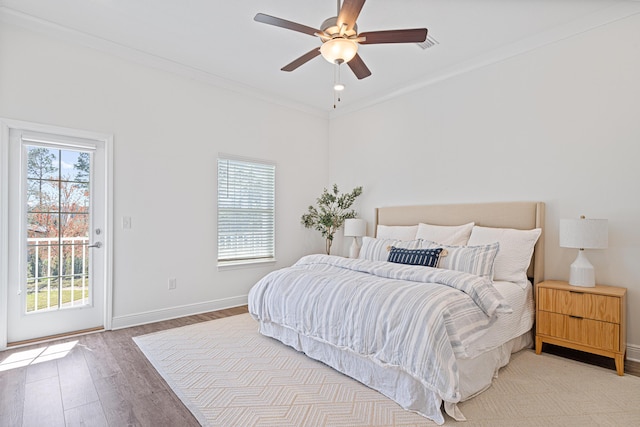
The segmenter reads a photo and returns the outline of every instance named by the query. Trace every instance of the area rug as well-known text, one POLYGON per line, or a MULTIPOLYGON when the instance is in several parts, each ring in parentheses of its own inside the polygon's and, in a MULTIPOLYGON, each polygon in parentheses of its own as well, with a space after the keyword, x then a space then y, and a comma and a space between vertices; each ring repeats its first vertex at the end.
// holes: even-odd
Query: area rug
MULTIPOLYGON (((247 314, 230 317, 163 331, 133 338, 141 350, 201 424, 207 426, 428 426, 436 424, 421 416, 403 409, 388 398, 352 379, 272 339, 259 335, 257 323, 247 314)), ((458 405, 469 421, 462 423, 446 418, 445 425, 472 426, 623 426, 640 425, 640 378, 627 375, 620 377, 614 371, 547 354, 537 355, 531 350, 525 350, 513 355, 510 365, 502 369, 490 388, 479 396, 458 405)))

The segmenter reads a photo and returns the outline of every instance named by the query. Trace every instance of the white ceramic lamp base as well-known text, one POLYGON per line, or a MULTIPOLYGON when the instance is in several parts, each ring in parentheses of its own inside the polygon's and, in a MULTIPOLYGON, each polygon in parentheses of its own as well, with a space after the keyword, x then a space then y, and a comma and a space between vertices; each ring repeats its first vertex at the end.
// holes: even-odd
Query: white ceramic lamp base
POLYGON ((595 277, 594 268, 584 253, 584 250, 580 249, 578 255, 570 267, 570 275, 569 284, 571 285, 585 287, 595 287, 595 277))
POLYGON ((350 258, 358 258, 360 249, 361 247, 359 243, 358 245, 357 237, 355 237, 354 236, 352 245, 350 246, 349 257, 350 258))

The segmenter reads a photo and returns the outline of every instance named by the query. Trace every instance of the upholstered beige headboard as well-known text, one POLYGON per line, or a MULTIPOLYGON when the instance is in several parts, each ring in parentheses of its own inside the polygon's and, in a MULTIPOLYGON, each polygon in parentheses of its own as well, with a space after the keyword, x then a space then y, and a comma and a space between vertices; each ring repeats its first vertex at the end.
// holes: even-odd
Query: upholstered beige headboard
POLYGON ((378 225, 415 225, 421 222, 436 225, 458 225, 474 221, 478 226, 523 229, 543 228, 543 232, 537 242, 528 272, 528 276, 532 279, 534 284, 544 280, 544 232, 545 206, 543 202, 497 202, 495 203, 459 204, 439 205, 383 207, 376 209, 374 233, 378 225))

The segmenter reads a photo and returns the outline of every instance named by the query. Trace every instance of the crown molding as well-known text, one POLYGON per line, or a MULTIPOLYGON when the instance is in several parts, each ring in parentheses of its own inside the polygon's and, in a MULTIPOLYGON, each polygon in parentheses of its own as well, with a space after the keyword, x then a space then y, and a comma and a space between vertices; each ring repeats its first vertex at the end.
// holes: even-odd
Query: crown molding
POLYGON ((214 74, 170 59, 155 55, 108 40, 41 19, 5 6, 0 3, 0 22, 13 25, 70 43, 97 50, 120 58, 135 63, 177 75, 258 100, 326 119, 329 112, 277 97, 272 94, 250 86, 218 76, 214 74))

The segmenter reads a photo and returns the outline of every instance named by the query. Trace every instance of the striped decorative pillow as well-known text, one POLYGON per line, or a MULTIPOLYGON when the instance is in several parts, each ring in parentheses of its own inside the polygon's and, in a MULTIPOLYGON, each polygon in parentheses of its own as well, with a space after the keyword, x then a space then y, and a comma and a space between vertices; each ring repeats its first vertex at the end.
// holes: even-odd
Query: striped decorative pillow
POLYGON ((439 258, 442 248, 428 249, 410 249, 398 248, 394 246, 391 249, 388 258, 388 262, 411 265, 417 265, 431 267, 436 267, 438 263, 439 258))
POLYGON ((387 261, 390 249, 393 246, 408 249, 418 249, 421 242, 417 240, 407 241, 402 241, 394 239, 378 239, 366 236, 364 236, 362 246, 358 258, 373 261, 387 261))
POLYGON ((487 278, 493 280, 495 259, 499 249, 499 243, 497 242, 491 244, 474 246, 448 246, 425 240, 420 247, 427 249, 434 248, 441 248, 447 251, 447 256, 441 255, 438 268, 446 269, 464 272, 487 278))

